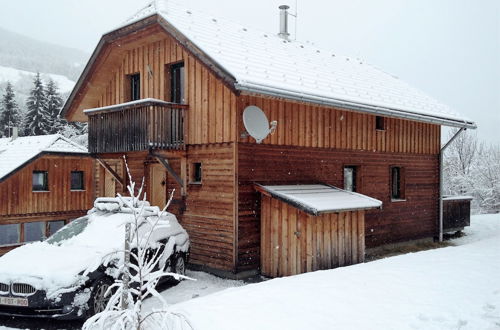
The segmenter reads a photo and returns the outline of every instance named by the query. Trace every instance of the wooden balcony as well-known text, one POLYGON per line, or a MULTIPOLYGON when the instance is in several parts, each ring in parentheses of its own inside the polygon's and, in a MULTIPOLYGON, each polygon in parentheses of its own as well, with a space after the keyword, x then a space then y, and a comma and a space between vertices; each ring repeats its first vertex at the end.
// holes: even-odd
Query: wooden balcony
POLYGON ((185 130, 184 125, 187 105, 166 102, 154 99, 145 99, 106 107, 84 110, 88 117, 89 153, 113 153, 159 149, 179 150, 184 148, 185 144, 184 136, 185 130))

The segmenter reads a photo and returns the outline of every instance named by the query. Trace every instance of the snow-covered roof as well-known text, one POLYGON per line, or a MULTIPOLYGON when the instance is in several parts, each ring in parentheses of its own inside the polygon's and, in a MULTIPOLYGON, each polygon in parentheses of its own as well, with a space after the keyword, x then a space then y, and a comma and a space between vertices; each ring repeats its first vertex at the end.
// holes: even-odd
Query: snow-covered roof
POLYGON ((342 107, 354 110, 454 126, 465 126, 475 129, 475 123, 399 79, 357 58, 341 56, 331 51, 319 48, 311 43, 282 39, 274 32, 269 33, 195 10, 190 10, 172 1, 156 0, 132 16, 122 27, 156 14, 159 15, 194 44, 218 66, 231 75, 235 81, 235 88, 239 90, 289 98, 310 102, 342 107))
POLYGON ((86 148, 77 144, 58 134, 53 135, 33 136, 19 137, 13 140, 10 138, 0 138, 0 182, 8 175, 34 158, 43 152, 52 153, 70 153, 87 154, 87 149, 86 148))
POLYGON ((312 184, 310 185, 257 185, 258 189, 270 195, 271 197, 279 199, 296 207, 310 214, 317 215, 324 213, 338 212, 379 208, 382 206, 382 202, 376 199, 361 194, 340 189, 335 187, 319 184, 312 184))

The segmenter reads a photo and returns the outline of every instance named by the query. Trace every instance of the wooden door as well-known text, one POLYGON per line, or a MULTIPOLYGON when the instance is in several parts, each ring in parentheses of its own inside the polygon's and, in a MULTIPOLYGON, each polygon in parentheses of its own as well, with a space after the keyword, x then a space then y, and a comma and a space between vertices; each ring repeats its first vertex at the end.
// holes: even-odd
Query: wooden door
POLYGON ((150 197, 148 198, 151 204, 151 205, 160 207, 162 210, 167 201, 167 173, 165 167, 160 164, 150 164, 149 182, 150 188, 149 186, 150 197))
MULTIPOLYGON (((103 189, 104 197, 116 197, 116 193, 115 180, 111 173, 110 173, 106 170, 104 170, 104 180, 103 189)), ((110 166, 115 170, 117 169, 113 166, 110 166)))

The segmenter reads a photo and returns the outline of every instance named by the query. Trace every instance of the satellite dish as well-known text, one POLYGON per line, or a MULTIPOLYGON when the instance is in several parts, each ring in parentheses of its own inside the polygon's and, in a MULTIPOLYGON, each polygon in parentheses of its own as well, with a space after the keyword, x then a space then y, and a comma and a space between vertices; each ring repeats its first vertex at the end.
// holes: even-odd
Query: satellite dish
POLYGON ((267 136, 275 131, 277 125, 277 121, 272 121, 269 127, 269 122, 264 112, 258 107, 253 105, 245 108, 243 112, 243 122, 246 129, 249 135, 255 139, 257 143, 261 143, 267 136))

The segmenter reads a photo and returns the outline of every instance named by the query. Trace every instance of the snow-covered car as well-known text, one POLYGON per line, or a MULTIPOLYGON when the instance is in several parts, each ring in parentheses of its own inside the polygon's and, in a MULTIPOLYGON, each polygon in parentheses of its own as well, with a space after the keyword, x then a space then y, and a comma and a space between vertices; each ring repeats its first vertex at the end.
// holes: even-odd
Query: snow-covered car
MULTIPOLYGON (((103 310, 109 298, 105 291, 122 275, 118 268, 124 258, 125 232, 126 222, 134 222, 134 216, 120 198, 98 198, 87 215, 76 219, 62 228, 45 241, 28 244, 13 250, 0 258, 0 315, 31 317, 46 317, 62 319, 86 318, 103 310)), ((134 242, 141 242, 143 250, 160 253, 147 255, 161 255, 158 265, 165 271, 184 275, 189 249, 189 237, 172 213, 161 212, 157 207, 152 207, 146 202, 141 202, 147 220, 139 228, 139 240, 132 240, 132 251, 138 249, 134 242)), ((163 280, 175 280, 171 275, 163 280)))

